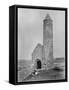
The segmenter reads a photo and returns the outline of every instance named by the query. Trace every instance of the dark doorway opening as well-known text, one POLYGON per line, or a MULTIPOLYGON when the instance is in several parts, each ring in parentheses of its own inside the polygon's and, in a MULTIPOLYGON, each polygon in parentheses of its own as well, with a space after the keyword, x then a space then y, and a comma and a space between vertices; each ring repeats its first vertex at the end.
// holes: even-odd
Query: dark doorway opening
POLYGON ((37 69, 41 69, 41 60, 39 59, 37 59, 37 69))

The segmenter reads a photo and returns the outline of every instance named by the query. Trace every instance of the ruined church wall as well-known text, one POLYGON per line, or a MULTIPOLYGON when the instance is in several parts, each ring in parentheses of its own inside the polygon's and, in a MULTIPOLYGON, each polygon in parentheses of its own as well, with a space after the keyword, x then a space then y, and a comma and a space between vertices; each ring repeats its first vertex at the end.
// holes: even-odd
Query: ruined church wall
POLYGON ((40 44, 38 44, 34 50, 32 54, 32 58, 34 66, 33 66, 35 70, 37 67, 37 60, 38 58, 41 62, 42 64, 42 45, 40 44))

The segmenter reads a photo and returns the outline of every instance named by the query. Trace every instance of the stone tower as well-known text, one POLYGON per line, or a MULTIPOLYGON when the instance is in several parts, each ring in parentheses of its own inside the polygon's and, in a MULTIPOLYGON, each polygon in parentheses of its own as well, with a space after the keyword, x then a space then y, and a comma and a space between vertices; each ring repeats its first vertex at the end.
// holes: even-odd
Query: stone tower
POLYGON ((33 70, 39 70, 43 69, 41 70, 47 69, 51 69, 53 65, 53 22, 50 16, 49 15, 48 13, 47 15, 43 21, 43 45, 39 44, 37 44, 37 45, 33 51, 32 54, 33 68, 33 70))
POLYGON ((44 46, 43 50, 44 48, 43 53, 43 60, 46 65, 47 70, 48 69, 51 68, 53 61, 53 22, 50 16, 48 15, 50 14, 47 14, 43 22, 43 48, 44 46))

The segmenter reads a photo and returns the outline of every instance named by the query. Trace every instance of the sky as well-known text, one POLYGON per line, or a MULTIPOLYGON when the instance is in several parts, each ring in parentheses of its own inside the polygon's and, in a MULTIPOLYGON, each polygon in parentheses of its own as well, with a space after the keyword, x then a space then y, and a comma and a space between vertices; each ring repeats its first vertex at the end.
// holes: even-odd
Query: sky
POLYGON ((38 43, 43 44, 43 21, 45 18, 48 13, 53 21, 53 54, 55 58, 60 57, 65 57, 65 13, 64 11, 54 10, 50 10, 36 9, 20 8, 18 8, 18 60, 22 59, 27 60, 31 60, 32 58, 32 53, 34 49, 38 43))

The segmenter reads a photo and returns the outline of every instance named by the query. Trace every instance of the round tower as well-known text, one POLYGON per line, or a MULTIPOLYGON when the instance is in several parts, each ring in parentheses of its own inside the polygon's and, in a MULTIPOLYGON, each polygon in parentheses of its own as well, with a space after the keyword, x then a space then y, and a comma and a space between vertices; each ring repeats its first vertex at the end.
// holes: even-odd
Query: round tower
POLYGON ((53 60, 53 22, 49 14, 48 13, 43 21, 43 48, 44 46, 43 54, 43 58, 45 62, 44 62, 46 66, 46 68, 50 68, 52 64, 53 60))

